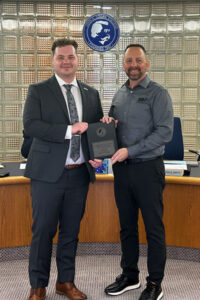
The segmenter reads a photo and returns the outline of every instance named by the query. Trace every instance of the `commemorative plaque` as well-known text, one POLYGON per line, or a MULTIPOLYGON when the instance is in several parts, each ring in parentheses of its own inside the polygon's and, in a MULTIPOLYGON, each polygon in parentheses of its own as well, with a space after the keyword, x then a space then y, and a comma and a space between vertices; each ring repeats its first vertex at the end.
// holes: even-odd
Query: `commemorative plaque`
POLYGON ((90 159, 94 159, 95 158, 99 159, 110 158, 117 150, 117 141, 116 137, 115 124, 113 120, 110 124, 100 122, 89 124, 88 125, 87 136, 90 154, 90 159))

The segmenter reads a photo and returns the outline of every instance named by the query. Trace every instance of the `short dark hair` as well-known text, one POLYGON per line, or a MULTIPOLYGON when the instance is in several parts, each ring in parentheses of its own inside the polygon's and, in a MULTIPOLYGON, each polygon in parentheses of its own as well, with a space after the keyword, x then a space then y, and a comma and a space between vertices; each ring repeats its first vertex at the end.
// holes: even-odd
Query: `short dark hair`
POLYGON ((75 49, 75 50, 77 54, 78 44, 75 40, 65 39, 67 38, 61 38, 63 39, 59 39, 55 40, 51 48, 53 56, 55 52, 55 49, 58 47, 63 47, 68 45, 72 45, 75 49))
POLYGON ((126 52, 128 48, 134 47, 138 47, 142 49, 143 50, 146 55, 147 53, 145 48, 143 48, 145 47, 140 44, 130 44, 128 45, 127 46, 125 50, 124 49, 124 54, 126 52))

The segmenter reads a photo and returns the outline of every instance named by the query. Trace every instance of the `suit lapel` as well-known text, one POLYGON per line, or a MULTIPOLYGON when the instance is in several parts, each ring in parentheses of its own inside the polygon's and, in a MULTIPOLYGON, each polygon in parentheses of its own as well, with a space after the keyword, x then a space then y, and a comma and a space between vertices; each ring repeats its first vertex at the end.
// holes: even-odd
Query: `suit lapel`
POLYGON ((89 101, 87 100, 89 95, 88 96, 88 92, 89 92, 87 87, 78 80, 77 79, 78 85, 80 89, 82 100, 82 113, 83 111, 82 120, 83 122, 87 120, 87 115, 89 111, 89 101))
POLYGON ((55 77, 55 75, 54 75, 49 79, 48 84, 48 85, 52 92, 54 97, 58 102, 67 118, 68 122, 70 123, 68 112, 65 100, 63 96, 63 94, 59 85, 55 77))
MULTIPOLYGON (((49 79, 48 84, 48 85, 52 92, 54 96, 54 97, 58 102, 66 116, 69 123, 70 123, 70 121, 67 108, 66 103, 64 98, 60 87, 55 77, 55 75, 54 75, 49 79)), ((80 90, 82 99, 82 112, 83 110, 82 121, 88 120, 87 119, 87 115, 89 111, 89 101, 87 100, 89 95, 88 94, 88 89, 81 81, 77 80, 80 90)))

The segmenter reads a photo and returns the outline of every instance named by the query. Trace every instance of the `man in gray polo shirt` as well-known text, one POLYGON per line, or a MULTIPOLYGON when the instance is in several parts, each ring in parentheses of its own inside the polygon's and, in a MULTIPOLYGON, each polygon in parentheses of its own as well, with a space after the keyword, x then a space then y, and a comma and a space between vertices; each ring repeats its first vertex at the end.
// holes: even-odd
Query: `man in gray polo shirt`
POLYGON ((119 213, 121 229, 120 235, 122 250, 121 266, 122 270, 122 274, 117 277, 114 283, 105 288, 105 293, 109 295, 119 295, 129 290, 135 289, 140 287, 138 263, 139 255, 138 218, 138 211, 141 210, 146 232, 148 247, 148 255, 147 262, 148 270, 147 283, 146 287, 139 298, 139 300, 160 300, 163 296, 163 292, 161 288, 161 283, 164 276, 164 271, 166 259, 165 233, 162 219, 163 215, 163 191, 165 184, 165 170, 162 156, 164 153, 165 144, 172 138, 173 128, 173 111, 171 98, 166 89, 159 84, 151 80, 146 73, 150 65, 146 55, 146 51, 142 45, 136 44, 130 44, 126 49, 124 54, 123 65, 125 71, 129 79, 119 90, 114 97, 112 103, 109 114, 109 118, 104 118, 103 122, 109 122, 114 118, 117 124, 117 136, 119 149, 111 159, 113 165, 115 197, 119 213))

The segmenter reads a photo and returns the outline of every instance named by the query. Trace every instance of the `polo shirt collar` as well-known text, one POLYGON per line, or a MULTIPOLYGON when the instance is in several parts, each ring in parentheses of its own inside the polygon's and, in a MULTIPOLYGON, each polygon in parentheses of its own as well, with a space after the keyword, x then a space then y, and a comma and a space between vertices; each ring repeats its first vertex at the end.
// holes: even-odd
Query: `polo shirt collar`
MULTIPOLYGON (((147 88, 149 84, 150 80, 151 79, 147 76, 149 75, 144 76, 146 77, 136 86, 140 86, 144 88, 147 88)), ((125 86, 129 88, 129 80, 127 80, 125 84, 125 86)))

